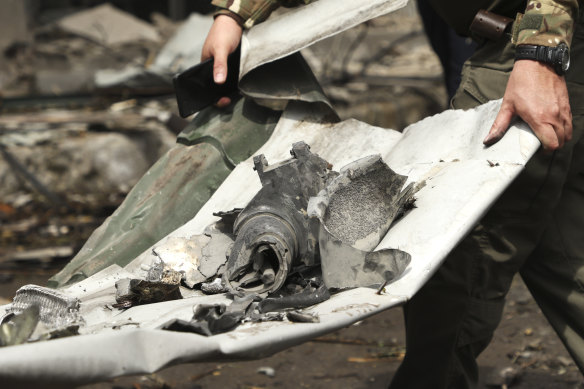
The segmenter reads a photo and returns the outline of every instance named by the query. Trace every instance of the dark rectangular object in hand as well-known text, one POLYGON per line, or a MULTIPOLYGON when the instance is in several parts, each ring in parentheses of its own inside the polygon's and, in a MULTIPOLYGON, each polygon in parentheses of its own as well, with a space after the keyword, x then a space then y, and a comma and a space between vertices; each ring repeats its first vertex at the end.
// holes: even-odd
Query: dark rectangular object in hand
POLYGON ((238 49, 228 56, 228 70, 227 79, 224 84, 216 84, 213 79, 213 69, 214 61, 212 58, 202 62, 174 76, 173 80, 179 113, 183 118, 191 115, 210 105, 214 104, 222 97, 229 97, 238 91, 239 66, 240 62, 240 49, 238 49))

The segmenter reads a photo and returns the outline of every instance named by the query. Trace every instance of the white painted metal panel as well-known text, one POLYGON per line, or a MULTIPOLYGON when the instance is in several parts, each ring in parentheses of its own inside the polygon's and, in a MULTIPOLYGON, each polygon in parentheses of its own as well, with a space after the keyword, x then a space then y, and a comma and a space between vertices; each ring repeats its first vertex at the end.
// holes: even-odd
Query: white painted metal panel
MULTIPOLYGON (((303 140, 338 169, 348 162, 378 152, 392 168, 416 181, 425 180, 427 185, 417 194, 417 206, 393 226, 377 248, 396 247, 409 252, 412 260, 404 275, 386 288, 386 293, 377 296, 375 289, 358 288, 333 295, 331 299, 307 310, 320 315, 320 323, 271 322, 241 325, 231 332, 210 337, 156 330, 159 325, 173 318, 191 319, 194 304, 228 302, 223 295, 205 296, 183 290, 185 299, 135 307, 123 312, 105 307, 114 302, 114 284, 116 279, 142 273, 141 264, 150 262, 147 251, 124 269, 113 266, 64 291, 82 299, 82 312, 87 322, 84 335, 0 349, 0 378, 22 380, 54 380, 58 382, 89 382, 127 374, 148 373, 180 362, 255 358, 265 356, 310 339, 341 328, 407 301, 435 271, 448 253, 522 169, 540 144, 525 124, 514 125, 500 143, 485 149, 481 142, 500 105, 500 101, 489 103, 472 111, 448 111, 409 126, 403 134, 350 120, 335 124, 320 124, 303 104, 297 104, 285 113, 271 138, 258 152, 265 154, 270 163, 287 158, 293 142, 303 140)), ((238 166, 193 220, 168 236, 187 237, 199 233, 215 219, 212 212, 244 206, 260 187, 251 159, 238 166)), ((164 245, 164 239, 155 246, 164 245)))
POLYGON ((257 25, 245 32, 242 38, 240 72, 240 78, 258 66, 284 57, 314 43, 346 30, 370 19, 392 12, 405 6, 409 0, 369 0, 365 1, 353 0, 319 0, 304 6, 293 10, 277 17, 270 18, 265 22, 257 25))

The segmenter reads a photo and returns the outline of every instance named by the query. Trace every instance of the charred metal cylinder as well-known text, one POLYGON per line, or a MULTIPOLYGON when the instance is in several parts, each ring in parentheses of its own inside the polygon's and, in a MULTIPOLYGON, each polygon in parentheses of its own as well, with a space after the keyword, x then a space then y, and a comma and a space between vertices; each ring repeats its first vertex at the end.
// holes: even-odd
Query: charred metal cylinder
POLYGON ((297 264, 312 265, 316 263, 315 252, 316 242, 306 210, 309 198, 316 195, 336 173, 330 170, 330 164, 319 156, 311 153, 308 145, 303 142, 296 142, 291 150, 292 158, 276 164, 269 166, 264 155, 254 156, 254 167, 258 174, 262 184, 262 188, 235 220, 233 230, 236 238, 227 263, 224 279, 229 288, 259 293, 276 291, 283 285, 291 268, 297 264))

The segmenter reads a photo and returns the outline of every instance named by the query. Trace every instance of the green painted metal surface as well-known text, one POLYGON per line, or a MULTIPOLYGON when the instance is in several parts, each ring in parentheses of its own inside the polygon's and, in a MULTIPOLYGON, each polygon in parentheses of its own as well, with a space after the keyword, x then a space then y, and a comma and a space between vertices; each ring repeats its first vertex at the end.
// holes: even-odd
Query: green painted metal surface
POLYGON ((228 175, 235 164, 251 156, 270 136, 282 112, 267 109, 256 104, 250 99, 240 98, 228 108, 222 110, 212 107, 200 113, 178 138, 178 143, 153 165, 130 192, 117 210, 95 231, 72 261, 49 281, 49 286, 57 287, 78 282, 113 264, 124 266, 162 238, 191 219, 205 203, 228 175))

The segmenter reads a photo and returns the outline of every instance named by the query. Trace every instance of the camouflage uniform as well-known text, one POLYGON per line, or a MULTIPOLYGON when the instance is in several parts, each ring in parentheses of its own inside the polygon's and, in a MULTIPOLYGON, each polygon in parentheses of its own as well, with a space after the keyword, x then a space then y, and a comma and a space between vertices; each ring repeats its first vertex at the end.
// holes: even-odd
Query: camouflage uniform
POLYGON ((530 0, 527 5, 525 14, 518 14, 514 27, 513 37, 513 41, 516 45, 527 44, 547 46, 556 46, 562 42, 569 46, 573 35, 574 25, 578 10, 578 5, 576 0, 569 1, 565 0, 530 0))
MULTIPOLYGON (((574 21, 578 7, 578 0, 530 0, 524 14, 517 14, 514 32, 514 44, 529 44, 549 46, 554 46, 563 41, 570 46, 574 25, 574 21)), ((317 0, 213 0, 212 4, 220 8, 215 15, 222 14, 232 16, 243 28, 248 28, 265 20, 279 6, 292 7, 302 4, 307 4, 317 0)), ((458 28, 457 32, 462 35, 466 35, 472 18, 480 8, 487 8, 497 13, 499 1, 479 2, 470 2, 463 0, 465 3, 457 4, 442 0, 432 0, 433 6, 439 10, 445 10, 446 16, 445 21, 456 17, 458 24, 462 23, 467 28, 458 28), (492 3, 491 7, 486 6, 492 3), (456 12, 451 11, 456 8, 456 12)), ((518 9, 522 1, 507 1, 514 9, 518 9)))
POLYGON ((223 14, 234 18, 243 28, 249 28, 258 23, 263 21, 276 9, 280 6, 289 7, 293 7, 302 4, 307 4, 316 0, 213 0, 212 4, 220 8, 215 15, 223 14))
MULTIPOLYGON (((513 40, 522 43, 545 43, 563 41, 571 44, 571 67, 566 76, 573 119, 573 139, 551 155, 540 151, 529 161, 524 172, 516 179, 467 237, 456 247, 436 273, 405 307, 407 355, 393 379, 391 388, 460 388, 475 387, 478 379, 477 357, 488 345, 502 316, 504 300, 515 274, 519 272, 542 311, 572 356, 580 370, 584 373, 584 241, 581 236, 584 229, 584 72, 584 12, 581 8, 578 23, 565 22, 565 12, 557 17, 547 14, 542 18, 548 21, 549 28, 542 22, 529 24, 525 34, 515 32, 513 40), (422 365, 424 374, 418 374, 422 365)), ((451 103, 454 108, 468 109, 502 96, 514 63, 515 45, 508 39, 487 42, 464 64, 461 85, 451 103)), ((574 15, 577 10, 571 9, 567 14, 574 15)))
MULTIPOLYGON (((404 307, 406 330, 406 357, 393 378, 390 388, 475 388, 478 380, 477 357, 489 343, 502 315, 504 300, 515 274, 519 272, 542 311, 574 359, 580 370, 584 372, 584 214, 584 9, 579 9, 577 0, 529 0, 526 7, 525 0, 430 0, 437 12, 458 32, 467 32, 473 16, 481 8, 506 16, 516 17, 511 37, 506 35, 498 41, 485 41, 463 67, 461 86, 451 102, 453 108, 467 109, 503 96, 514 62, 515 44, 533 44, 555 46, 561 41, 571 45, 571 67, 566 76, 573 119, 573 140, 552 154, 538 153, 531 159, 522 173, 469 234, 453 251, 433 276, 404 307)), ((242 3, 266 3, 259 0, 241 0, 242 3)))

